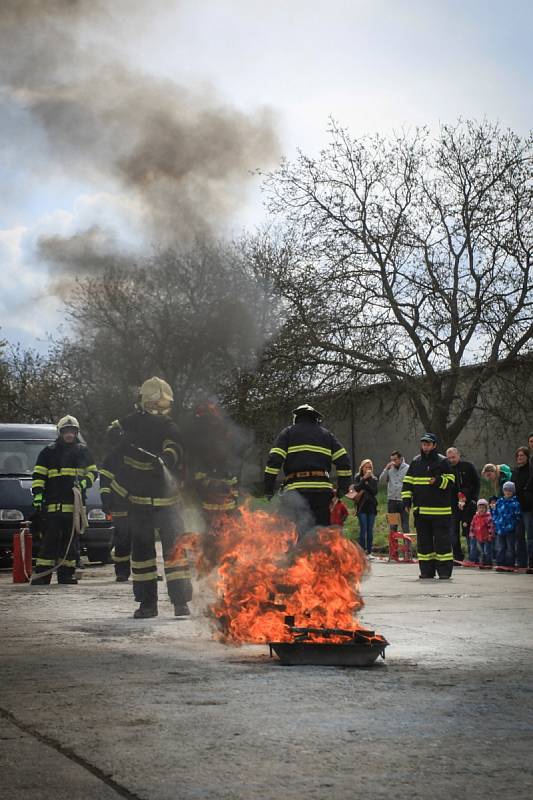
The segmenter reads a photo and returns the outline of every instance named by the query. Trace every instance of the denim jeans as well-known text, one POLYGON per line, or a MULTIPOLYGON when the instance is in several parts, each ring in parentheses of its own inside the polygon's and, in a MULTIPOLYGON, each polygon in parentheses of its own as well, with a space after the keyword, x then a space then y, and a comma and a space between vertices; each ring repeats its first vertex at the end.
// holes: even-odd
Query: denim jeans
POLYGON ((495 537, 496 553, 497 566, 515 567, 515 532, 511 532, 504 535, 498 535, 495 537))
POLYGON ((359 533, 359 543, 362 549, 369 554, 372 552, 373 533, 374 523, 377 516, 373 513, 359 513, 358 516, 360 532, 359 533))
MULTIPOLYGON (((402 533, 410 533, 409 522, 409 513, 405 510, 403 500, 398 500, 388 499, 387 504, 387 509, 388 513, 399 513, 401 518, 402 533)), ((399 526, 393 525, 389 527, 391 531, 397 531, 399 526)))
POLYGON ((488 541, 484 542, 478 542, 476 538, 469 538, 469 560, 474 563, 481 563, 483 565, 492 565, 493 555, 493 547, 492 542, 488 541))

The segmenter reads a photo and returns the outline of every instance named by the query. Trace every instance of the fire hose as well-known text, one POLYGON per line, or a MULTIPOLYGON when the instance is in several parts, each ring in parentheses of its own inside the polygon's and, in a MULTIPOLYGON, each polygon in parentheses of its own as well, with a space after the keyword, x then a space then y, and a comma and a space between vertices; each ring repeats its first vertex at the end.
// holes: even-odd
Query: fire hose
MULTIPOLYGON (((82 492, 78 486, 73 486, 73 515, 72 526, 69 540, 63 556, 60 561, 47 571, 37 573, 33 575, 28 575, 26 568, 25 560, 23 561, 25 575, 30 584, 45 577, 49 576, 65 563, 75 535, 82 535, 88 526, 88 521, 85 508, 83 503, 82 492)), ((27 529, 23 527, 20 532, 21 544, 21 549, 24 554, 24 535, 27 529)))

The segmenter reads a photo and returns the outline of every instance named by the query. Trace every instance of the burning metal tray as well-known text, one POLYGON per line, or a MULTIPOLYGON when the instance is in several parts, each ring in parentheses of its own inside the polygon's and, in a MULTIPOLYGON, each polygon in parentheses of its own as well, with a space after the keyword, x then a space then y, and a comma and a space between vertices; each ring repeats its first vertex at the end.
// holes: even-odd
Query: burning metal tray
POLYGON ((269 642, 270 654, 274 651, 283 665, 349 666, 367 667, 374 663, 379 656, 385 658, 385 649, 389 644, 384 640, 373 643, 361 643, 357 642, 337 643, 289 642, 269 642))

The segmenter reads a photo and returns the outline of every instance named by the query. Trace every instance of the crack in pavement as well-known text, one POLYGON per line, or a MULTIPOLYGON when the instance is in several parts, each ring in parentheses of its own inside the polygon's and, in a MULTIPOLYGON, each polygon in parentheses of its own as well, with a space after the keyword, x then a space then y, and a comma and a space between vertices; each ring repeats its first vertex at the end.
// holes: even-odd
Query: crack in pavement
POLYGON ((31 736, 47 746, 53 749, 93 775, 119 795, 130 800, 148 800, 130 791, 107 775, 100 769, 70 749, 46 734, 42 733, 28 724, 21 721, 11 712, 4 708, 0 707, 0 717, 11 723, 23 732, 31 736))

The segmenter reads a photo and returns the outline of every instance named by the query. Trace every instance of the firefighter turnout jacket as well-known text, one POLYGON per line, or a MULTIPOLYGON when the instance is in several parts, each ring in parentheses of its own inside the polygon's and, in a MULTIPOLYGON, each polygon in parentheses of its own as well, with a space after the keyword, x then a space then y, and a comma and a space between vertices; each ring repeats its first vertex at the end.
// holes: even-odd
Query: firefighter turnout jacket
POLYGON ((93 485, 98 475, 96 464, 87 447, 78 441, 66 443, 59 438, 54 443, 44 448, 40 453, 33 471, 32 488, 34 506, 42 508, 45 512, 53 514, 70 514, 74 513, 73 494, 73 487, 78 483, 85 501, 85 490, 93 485))
MULTIPOLYGON (((175 481, 165 480, 160 458, 175 477, 182 463, 183 454, 176 425, 166 416, 149 414, 142 411, 137 411, 111 424, 110 428, 117 431, 119 443, 118 456, 112 460, 112 469, 105 468, 111 492, 134 506, 170 507, 177 504, 179 499, 175 481)), ((116 501, 112 499, 112 508, 116 505, 116 501)))
POLYGON ((277 474, 283 469, 285 475, 284 490, 317 491, 332 490, 333 486, 330 476, 333 464, 336 468, 339 496, 347 491, 352 479, 351 463, 346 450, 331 432, 314 421, 304 417, 282 431, 279 435, 270 451, 264 475, 265 491, 268 496, 273 494, 277 474))
POLYGON ((427 454, 421 453, 413 459, 404 478, 401 496, 405 504, 411 505, 415 514, 422 516, 450 517, 452 513, 452 501, 454 494, 455 475, 451 466, 446 458, 435 450, 427 454))

